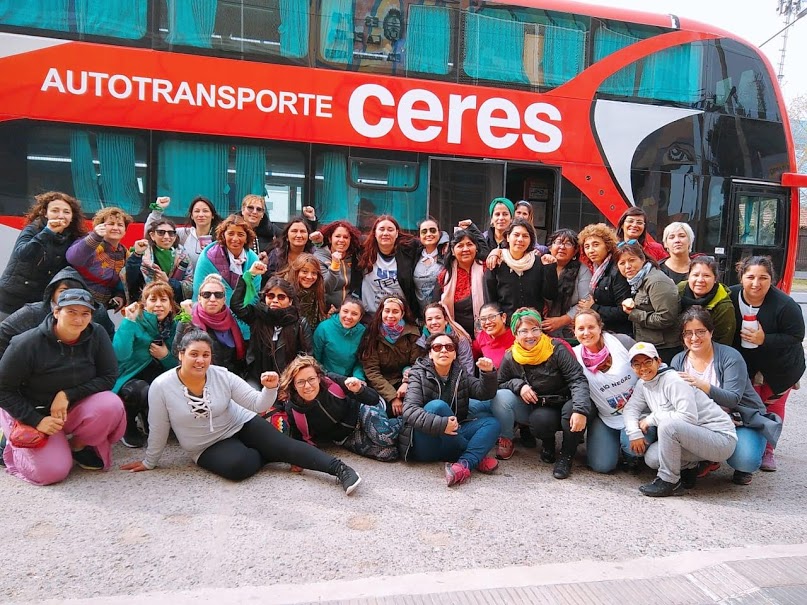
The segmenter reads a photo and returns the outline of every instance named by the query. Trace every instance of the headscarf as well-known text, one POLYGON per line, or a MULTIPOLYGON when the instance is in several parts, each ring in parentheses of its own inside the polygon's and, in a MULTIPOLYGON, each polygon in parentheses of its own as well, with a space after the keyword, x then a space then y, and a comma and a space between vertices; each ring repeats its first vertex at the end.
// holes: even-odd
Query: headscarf
MULTIPOLYGON (((538 342, 531 350, 524 349, 516 340, 512 346, 511 351, 514 361, 522 365, 538 365, 546 361, 552 354, 554 350, 554 346, 551 339, 543 332, 538 342)), ((512 317, 510 326, 513 334, 516 335, 517 327, 520 320, 525 317, 533 317, 539 324, 542 320, 540 314, 533 309, 525 309, 514 313, 512 317)))
POLYGON ((489 215, 492 216, 495 206, 499 204, 505 205, 509 210, 512 218, 515 212, 515 207, 511 200, 507 198, 503 197, 497 197, 492 200, 489 206, 489 215))

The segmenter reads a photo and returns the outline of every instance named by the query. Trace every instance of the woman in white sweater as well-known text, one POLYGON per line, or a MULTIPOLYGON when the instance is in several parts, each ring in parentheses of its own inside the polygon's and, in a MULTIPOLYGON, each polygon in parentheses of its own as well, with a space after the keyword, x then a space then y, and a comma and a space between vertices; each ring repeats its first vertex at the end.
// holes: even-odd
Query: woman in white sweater
POLYGON ((647 342, 639 342, 629 350, 630 364, 640 379, 623 411, 625 428, 633 454, 644 455, 647 466, 658 469, 657 477, 653 482, 640 487, 640 492, 650 497, 661 497, 682 494, 685 487, 694 487, 697 471, 697 463, 702 460, 725 461, 733 454, 737 441, 735 426, 728 414, 702 391, 687 384, 674 370, 663 364, 655 347, 647 342), (648 445, 644 435, 652 427, 657 427, 657 442, 648 445))
POLYGON ((278 373, 264 372, 261 376, 262 391, 257 391, 239 377, 220 366, 212 366, 212 341, 206 333, 193 330, 184 336, 179 348, 180 366, 161 375, 153 382, 149 391, 149 438, 145 460, 122 465, 122 469, 136 472, 155 469, 165 447, 170 429, 174 430, 181 447, 190 454, 198 465, 222 477, 236 481, 243 480, 255 474, 267 463, 286 462, 298 467, 320 471, 337 477, 348 495, 353 492, 361 480, 357 473, 338 459, 305 443, 294 440, 278 431, 258 414, 269 410, 277 400, 278 373))

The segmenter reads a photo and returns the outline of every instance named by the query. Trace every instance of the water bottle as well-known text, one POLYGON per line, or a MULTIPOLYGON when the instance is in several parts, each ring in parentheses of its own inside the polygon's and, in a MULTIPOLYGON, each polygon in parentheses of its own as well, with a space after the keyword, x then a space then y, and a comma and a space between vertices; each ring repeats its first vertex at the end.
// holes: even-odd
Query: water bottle
MULTIPOLYGON (((741 329, 745 329, 758 330, 760 326, 758 321, 756 315, 743 315, 742 320, 741 329)), ((741 339, 741 348, 753 349, 758 347, 759 345, 749 342, 745 340, 741 339)))

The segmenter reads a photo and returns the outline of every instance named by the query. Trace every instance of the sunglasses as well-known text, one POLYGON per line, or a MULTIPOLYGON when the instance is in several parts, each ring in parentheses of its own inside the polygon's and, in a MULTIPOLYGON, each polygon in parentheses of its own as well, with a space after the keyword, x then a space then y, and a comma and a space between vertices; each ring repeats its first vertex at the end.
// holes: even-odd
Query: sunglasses
POLYGON ((638 240, 634 239, 630 239, 618 243, 617 246, 618 249, 628 245, 634 245, 638 243, 638 240))
POLYGON ((205 291, 199 293, 200 298, 209 299, 212 297, 219 300, 225 298, 225 292, 221 291, 205 291))
POLYGON ((244 207, 244 211, 245 210, 252 213, 264 213, 264 208, 250 205, 244 207))
POLYGON ((265 298, 268 300, 276 300, 282 302, 288 300, 289 296, 283 293, 276 294, 271 292, 265 294, 265 298))
POLYGON ((159 236, 163 237, 164 236, 169 236, 173 237, 177 235, 175 230, 155 229, 155 233, 159 236))
POLYGON ((428 228, 424 228, 420 229, 420 234, 423 235, 430 234, 434 234, 438 233, 438 229, 435 227, 430 227, 428 228))
POLYGON ((452 343, 436 343, 431 345, 431 351, 436 352, 440 352, 444 350, 450 353, 455 351, 455 345, 452 343))

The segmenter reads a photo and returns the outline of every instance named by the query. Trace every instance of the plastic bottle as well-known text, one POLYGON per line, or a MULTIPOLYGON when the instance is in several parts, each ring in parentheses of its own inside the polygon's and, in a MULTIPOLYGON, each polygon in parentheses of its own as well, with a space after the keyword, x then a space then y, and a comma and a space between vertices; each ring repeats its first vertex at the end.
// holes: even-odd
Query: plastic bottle
MULTIPOLYGON (((758 330, 760 327, 756 315, 743 315, 742 320, 741 329, 745 329, 758 330)), ((741 348, 753 349, 758 347, 759 345, 749 342, 745 340, 741 339, 741 348)))

